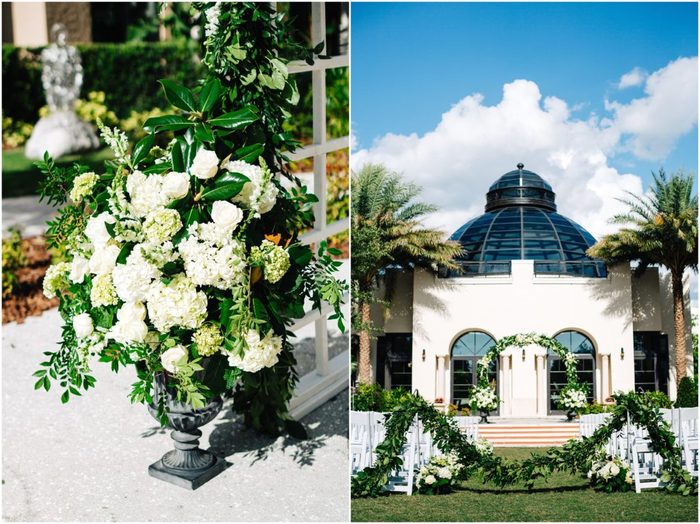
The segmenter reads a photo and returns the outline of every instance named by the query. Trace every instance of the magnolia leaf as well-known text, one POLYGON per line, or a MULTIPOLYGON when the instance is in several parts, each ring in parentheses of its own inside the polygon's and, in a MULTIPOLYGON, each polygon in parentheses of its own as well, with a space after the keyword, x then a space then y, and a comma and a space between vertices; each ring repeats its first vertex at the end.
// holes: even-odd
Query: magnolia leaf
POLYGON ((199 96, 199 104, 201 113, 211 110, 224 92, 222 85, 218 78, 213 78, 208 81, 202 89, 199 96))
POLYGON ((258 110, 255 106, 249 105, 237 111, 230 112, 208 121, 213 126, 223 128, 231 131, 244 128, 259 119, 258 110))
POLYGON ((147 156, 154 144, 155 138, 153 132, 145 137, 136 144, 133 149, 132 156, 132 161, 135 166, 140 162, 147 156))
POLYGON ((175 131, 187 128, 194 125, 196 123, 186 119, 184 116, 178 115, 165 115, 163 116, 153 117, 148 119, 144 124, 144 130, 148 132, 155 132, 167 130, 175 131))
POLYGON ((162 86, 167 100, 174 106, 185 111, 194 112, 197 110, 193 96, 191 92, 183 86, 179 85, 172 81, 167 79, 163 79, 158 81, 162 86))

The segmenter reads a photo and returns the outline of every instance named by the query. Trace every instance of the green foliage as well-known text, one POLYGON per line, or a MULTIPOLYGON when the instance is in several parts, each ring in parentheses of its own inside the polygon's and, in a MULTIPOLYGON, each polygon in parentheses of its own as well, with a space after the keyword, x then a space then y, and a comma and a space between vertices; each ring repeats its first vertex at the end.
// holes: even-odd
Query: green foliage
POLYGON ((19 147, 25 143, 29 138, 33 130, 33 125, 26 122, 13 120, 11 117, 2 117, 2 142, 3 148, 14 148, 19 147))
POLYGON ((645 397, 645 401, 650 405, 654 407, 664 409, 668 409, 672 408, 672 404, 670 400, 666 394, 660 391, 648 391, 640 394, 645 397))
POLYGON ((698 387, 696 382, 691 377, 683 377, 680 382, 678 388, 677 398, 675 403, 675 407, 698 407, 698 387))
MULTIPOLYGON (((81 44, 75 45, 81 54, 83 67, 83 92, 105 92, 103 103, 115 113, 118 118, 128 118, 132 111, 143 111, 162 106, 162 100, 157 80, 167 78, 179 83, 193 84, 194 80, 201 76, 201 67, 195 60, 193 51, 183 42, 151 42, 118 44, 107 43, 81 44)), ((40 108, 46 103, 41 82, 41 65, 40 54, 43 48, 21 48, 10 45, 3 45, 2 78, 4 85, 11 85, 15 88, 3 90, 2 103, 5 116, 28 122, 35 122, 40 108)))
POLYGON ((666 489, 686 495, 697 492, 697 479, 692 478, 681 466, 681 451, 675 444, 675 437, 659 412, 646 396, 633 393, 613 395, 616 405, 608 422, 596 430, 592 436, 578 440, 570 440, 560 448, 550 448, 543 454, 534 454, 528 459, 516 462, 504 460, 500 456, 479 453, 475 445, 459 431, 451 420, 417 395, 408 395, 404 402, 395 408, 386 422, 386 439, 376 447, 376 465, 360 471, 352 480, 352 497, 378 496, 382 492, 390 474, 402 464, 401 454, 406 438, 406 432, 417 415, 426 430, 430 432, 437 447, 445 454, 452 452, 456 453, 467 477, 477 475, 484 481, 503 487, 520 483, 531 489, 538 479, 545 479, 557 471, 586 474, 590 467, 592 458, 607 443, 614 432, 618 431, 628 422, 647 428, 652 449, 664 459, 662 482, 666 483, 666 489))
POLYGON ((609 404, 602 404, 595 402, 590 403, 584 408, 580 412, 580 414, 597 414, 606 413, 612 411, 613 406, 609 404))
POLYGON ((21 234, 19 230, 15 228, 9 228, 7 232, 8 236, 2 240, 2 297, 5 298, 10 296, 17 289, 19 282, 16 271, 27 264, 27 259, 23 247, 21 234))
POLYGON ((353 410, 362 411, 371 411, 384 412, 393 411, 398 405, 399 407, 409 394, 411 393, 403 388, 395 388, 387 391, 377 384, 358 384, 351 398, 351 405, 353 410))

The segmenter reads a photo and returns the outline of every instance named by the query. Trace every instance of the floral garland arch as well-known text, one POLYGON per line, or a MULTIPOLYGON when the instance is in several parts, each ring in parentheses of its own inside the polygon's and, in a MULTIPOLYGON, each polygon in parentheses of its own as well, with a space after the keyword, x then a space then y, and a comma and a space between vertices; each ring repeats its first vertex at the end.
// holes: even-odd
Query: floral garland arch
POLYGON ((477 406, 484 411, 491 411, 497 407, 498 397, 489 385, 488 378, 488 365, 497 358, 499 354, 510 347, 522 348, 532 345, 536 345, 552 351, 558 355, 565 364, 567 380, 567 385, 561 392, 560 402, 561 406, 568 410, 576 410, 584 407, 586 403, 587 385, 579 382, 577 374, 577 360, 574 354, 555 339, 542 334, 529 333, 506 336, 498 340, 477 363, 478 386, 475 391, 475 395, 477 406))

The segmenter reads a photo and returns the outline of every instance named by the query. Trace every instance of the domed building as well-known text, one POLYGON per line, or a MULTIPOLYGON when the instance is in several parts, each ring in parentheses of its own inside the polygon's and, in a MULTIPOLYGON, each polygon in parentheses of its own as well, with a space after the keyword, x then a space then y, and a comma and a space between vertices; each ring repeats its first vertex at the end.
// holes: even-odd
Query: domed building
MULTIPOLYGON (((491 185, 486 197, 485 213, 465 223, 450 238, 462 244, 463 252, 456 261, 458 269, 433 271, 418 269, 397 274, 390 309, 373 308, 373 321, 383 332, 373 343, 374 372, 377 382, 388 388, 399 386, 416 390, 439 407, 466 401, 477 382, 476 363, 501 337, 532 332, 555 338, 577 357, 579 380, 589 384, 589 401, 605 402, 614 391, 660 390, 675 398, 672 298, 670 280, 652 267, 637 277, 626 263, 612 267, 585 254, 597 240, 581 225, 558 213, 554 190, 542 177, 518 164, 517 169, 501 176, 491 185)), ((508 348, 491 365, 489 377, 502 401, 497 415, 508 417, 545 417, 559 414, 556 401, 566 382, 565 366, 558 356, 539 347, 508 348)))

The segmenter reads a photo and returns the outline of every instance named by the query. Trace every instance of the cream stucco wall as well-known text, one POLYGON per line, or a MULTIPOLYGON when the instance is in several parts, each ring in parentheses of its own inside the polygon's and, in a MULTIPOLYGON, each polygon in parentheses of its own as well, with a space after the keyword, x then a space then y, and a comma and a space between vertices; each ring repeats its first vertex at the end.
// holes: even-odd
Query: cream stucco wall
MULTIPOLYGON (((631 276, 629 269, 623 266, 611 269, 608 278, 601 279, 558 276, 535 276, 532 261, 512 261, 512 275, 441 279, 431 272, 419 270, 414 273, 413 328, 413 385, 428 399, 443 398, 449 400, 451 392, 449 357, 452 345, 463 332, 474 330, 485 331, 497 340, 512 334, 534 332, 553 336, 564 330, 575 330, 585 333, 594 342, 596 353, 595 399, 602 401, 613 391, 634 389, 633 338, 631 276), (424 362, 421 357, 424 349, 427 356, 424 362), (621 358, 621 348, 625 349, 625 358, 621 358)), ((541 348, 528 348, 523 361, 522 352, 506 353, 501 358, 499 394, 504 401, 500 414, 508 416, 546 416, 546 366, 541 348)))

